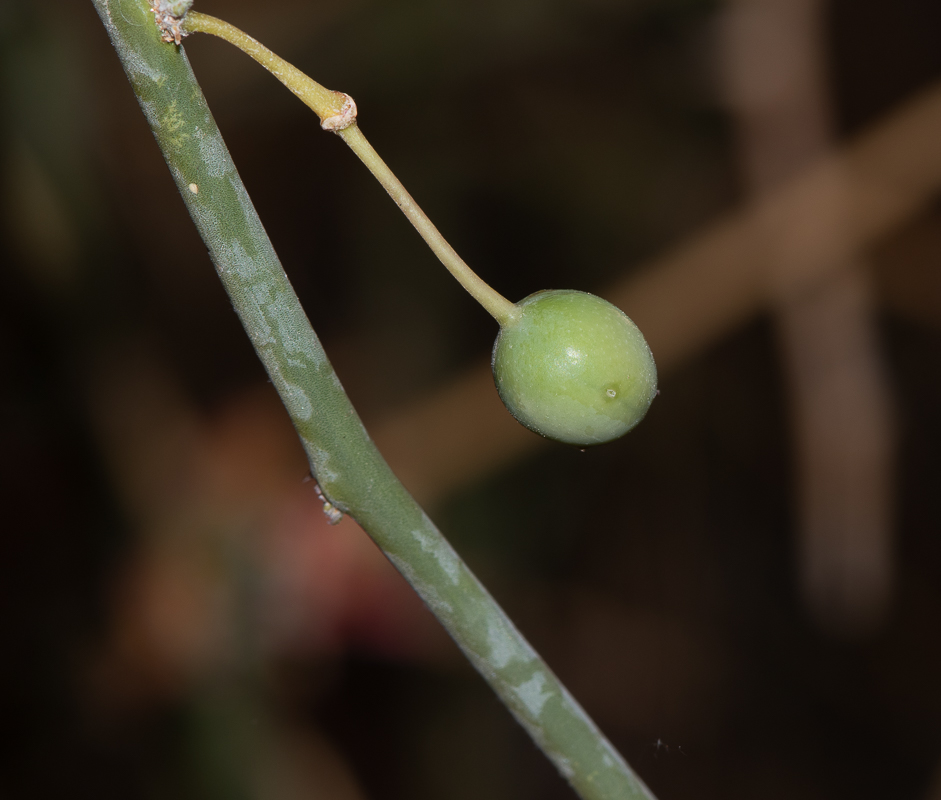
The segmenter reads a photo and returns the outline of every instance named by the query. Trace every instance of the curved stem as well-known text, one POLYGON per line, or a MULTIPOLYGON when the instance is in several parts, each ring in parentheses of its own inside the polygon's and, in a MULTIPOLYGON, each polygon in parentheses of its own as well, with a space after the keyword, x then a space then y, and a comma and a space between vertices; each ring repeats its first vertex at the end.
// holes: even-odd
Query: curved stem
POLYGON ((231 24, 212 16, 189 10, 183 21, 183 30, 187 33, 203 32, 214 35, 227 41, 249 55, 270 72, 316 113, 323 120, 340 113, 346 95, 327 89, 271 51, 255 39, 231 24))
POLYGON ((406 189, 365 138, 358 126, 354 123, 338 133, 378 180, 443 264, 460 283, 497 321, 502 326, 518 317, 520 313, 519 307, 506 299, 485 282, 466 264, 413 199, 406 189))
MULTIPOLYGON (((520 312, 518 306, 505 298, 479 277, 461 258, 418 205, 402 184, 369 143, 354 121, 337 132, 383 186, 442 263, 461 284, 496 320, 501 327, 518 318, 520 312)), ((190 11, 184 19, 183 28, 187 33, 203 32, 222 38, 247 53, 276 77, 324 121, 341 114, 348 95, 326 89, 243 31, 224 21, 205 14, 190 11)))

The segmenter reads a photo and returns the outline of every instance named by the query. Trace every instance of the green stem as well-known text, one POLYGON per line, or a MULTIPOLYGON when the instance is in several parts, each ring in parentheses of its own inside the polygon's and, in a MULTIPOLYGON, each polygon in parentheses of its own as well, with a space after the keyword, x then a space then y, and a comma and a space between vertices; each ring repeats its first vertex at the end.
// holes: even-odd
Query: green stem
POLYGON ((520 308, 497 292, 477 275, 463 260, 437 229, 363 135, 356 123, 337 132, 378 180, 443 264, 470 294, 503 326, 520 316, 520 308))
MULTIPOLYGON (((475 667, 584 800, 651 800, 653 796, 540 658, 396 478, 371 441, 344 392, 278 260, 234 166, 183 51, 162 43, 145 0, 93 0, 128 76, 187 207, 208 248, 220 278, 301 439, 312 470, 329 501, 355 518, 425 601, 475 667)), ((168 233, 161 228, 160 241, 165 241, 168 233)))
MULTIPOLYGON (((336 130, 386 190, 442 263, 461 284, 502 326, 518 318, 519 308, 497 292, 477 275, 460 257, 417 204, 402 184, 369 143, 353 118, 350 122, 336 130)), ((261 64, 316 113, 323 123, 342 114, 347 95, 326 89, 253 38, 231 24, 211 16, 191 11, 184 17, 183 28, 187 33, 203 32, 214 35, 236 46, 261 64)))
POLYGON ((183 22, 183 30, 187 33, 201 32, 214 35, 232 44, 250 56, 269 71, 317 114, 322 121, 341 112, 345 95, 327 89, 281 58, 255 39, 229 23, 206 14, 190 11, 185 16, 183 22))

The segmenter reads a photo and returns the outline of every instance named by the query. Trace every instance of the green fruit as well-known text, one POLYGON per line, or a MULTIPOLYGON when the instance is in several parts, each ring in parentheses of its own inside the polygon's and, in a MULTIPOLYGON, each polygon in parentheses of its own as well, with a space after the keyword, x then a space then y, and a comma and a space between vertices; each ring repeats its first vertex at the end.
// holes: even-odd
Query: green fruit
POLYGON ((556 290, 535 293, 517 304, 522 314, 502 325, 493 350, 492 368, 499 395, 513 416, 525 426, 546 437, 581 446, 600 444, 622 436, 642 420, 657 392, 656 368, 650 349, 639 329, 621 310, 597 296, 573 290, 556 290))

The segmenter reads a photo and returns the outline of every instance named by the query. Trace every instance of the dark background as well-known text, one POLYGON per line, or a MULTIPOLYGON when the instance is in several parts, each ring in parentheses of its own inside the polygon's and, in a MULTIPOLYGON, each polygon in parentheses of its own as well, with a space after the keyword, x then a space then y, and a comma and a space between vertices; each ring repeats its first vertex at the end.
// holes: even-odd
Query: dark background
MULTIPOLYGON (((11 798, 566 798, 572 794, 352 522, 326 529, 305 476, 304 458, 196 235, 90 2, 2 2, 2 339, 5 347, 0 438, 3 501, 0 561, 0 715, 9 741, 0 755, 0 796, 11 798)), ((800 594, 794 458, 786 383, 770 307, 662 374, 660 395, 644 423, 622 441, 584 453, 550 444, 472 471, 459 489, 423 495, 436 522, 660 799, 941 799, 941 283, 941 185, 935 198, 863 254, 874 285, 874 325, 891 392, 895 429, 892 594, 884 616, 861 632, 824 624, 800 594)), ((717 74, 721 5, 703 0, 433 2, 204 0, 197 7, 243 27, 322 83, 355 96, 364 132, 464 258, 511 300, 542 288, 575 287, 598 292, 745 201, 734 130, 717 74)), ((388 424, 488 357, 496 326, 449 277, 340 139, 321 133, 314 116, 246 57, 214 39, 193 37, 185 47, 249 191, 302 301, 368 427, 388 424)), ((941 77, 941 5, 925 0, 826 3, 825 48, 837 147, 941 77)))

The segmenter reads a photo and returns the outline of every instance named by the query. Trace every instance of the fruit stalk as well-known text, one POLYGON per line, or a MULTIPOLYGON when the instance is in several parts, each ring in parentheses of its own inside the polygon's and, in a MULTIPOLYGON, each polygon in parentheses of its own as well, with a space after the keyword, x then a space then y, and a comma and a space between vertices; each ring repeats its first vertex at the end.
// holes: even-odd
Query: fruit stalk
POLYGON ((190 11, 183 19, 182 28, 185 33, 203 32, 219 37, 239 48, 263 66, 317 114, 324 128, 338 133, 385 189, 442 263, 470 294, 503 326, 519 316, 517 307, 493 289, 469 267, 445 239, 363 135, 356 120, 355 104, 347 94, 328 90, 244 32, 229 23, 206 14, 190 11))

